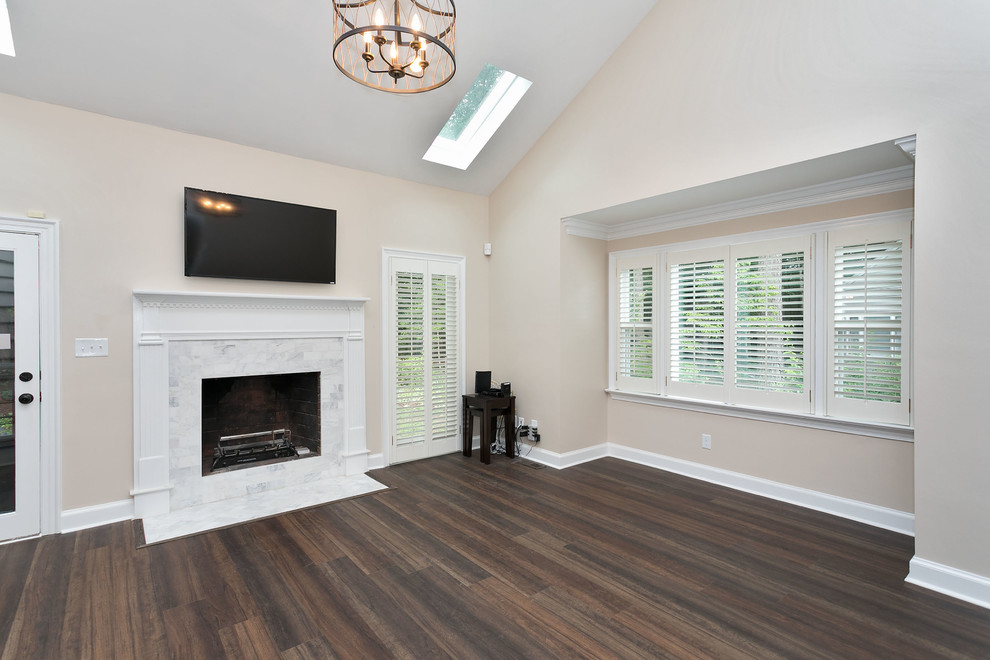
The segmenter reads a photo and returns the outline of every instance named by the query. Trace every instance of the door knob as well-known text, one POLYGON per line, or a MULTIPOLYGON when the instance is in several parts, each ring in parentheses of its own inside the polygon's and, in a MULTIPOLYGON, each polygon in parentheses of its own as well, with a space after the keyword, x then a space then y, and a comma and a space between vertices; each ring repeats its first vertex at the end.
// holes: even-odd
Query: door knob
POLYGON ((34 400, 34 396, 29 393, 23 393, 18 397, 18 401, 23 404, 31 404, 34 400))

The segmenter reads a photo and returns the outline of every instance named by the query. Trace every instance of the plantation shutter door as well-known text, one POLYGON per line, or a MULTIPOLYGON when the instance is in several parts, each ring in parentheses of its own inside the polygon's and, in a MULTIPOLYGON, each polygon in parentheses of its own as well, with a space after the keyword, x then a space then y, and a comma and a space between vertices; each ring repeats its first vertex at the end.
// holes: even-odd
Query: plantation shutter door
POLYGON ((811 324, 808 292, 811 272, 808 261, 810 238, 796 238, 732 247, 734 269, 733 380, 732 403, 799 412, 810 412, 810 366, 806 357, 809 349, 811 324))
POLYGON ((617 285, 616 388, 631 391, 656 393, 658 384, 656 358, 656 306, 655 288, 658 283, 657 255, 620 258, 616 264, 617 285))
POLYGON ((459 312, 458 277, 454 264, 430 263, 431 298, 431 398, 430 402, 431 436, 432 440, 455 438, 459 435, 460 381, 459 330, 458 326, 459 312))
POLYGON ((726 322, 725 313, 727 248, 717 248, 669 254, 667 271, 669 296, 668 371, 667 392, 672 395, 724 401, 726 346, 726 322))
POLYGON ((859 420, 906 425, 910 423, 908 369, 909 356, 903 349, 908 345, 910 288, 910 226, 906 223, 890 223, 882 226, 838 231, 829 234, 829 254, 831 258, 829 357, 827 404, 829 415, 859 420))
POLYGON ((451 261, 391 256, 390 261, 390 364, 392 399, 392 454, 389 461, 399 462, 429 457, 455 451, 459 440, 462 372, 462 318, 461 265, 451 261))
POLYGON ((395 269, 392 274, 394 297, 394 383, 394 445, 399 446, 425 441, 425 391, 427 379, 425 357, 426 351, 424 325, 426 312, 425 287, 426 276, 425 263, 412 260, 396 260, 395 269))

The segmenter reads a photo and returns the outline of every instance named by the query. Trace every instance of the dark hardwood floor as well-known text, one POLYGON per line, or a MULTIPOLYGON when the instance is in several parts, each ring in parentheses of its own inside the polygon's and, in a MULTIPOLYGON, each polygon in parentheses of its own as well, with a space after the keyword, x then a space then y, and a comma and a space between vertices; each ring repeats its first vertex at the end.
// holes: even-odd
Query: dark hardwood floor
POLYGON ((914 542, 908 537, 614 459, 604 459, 562 471, 532 468, 524 461, 494 457, 491 466, 454 455, 371 472, 391 490, 139 549, 132 522, 0 546, 0 640, 3 660, 16 658, 735 658, 990 658, 990 612, 904 583, 914 542))

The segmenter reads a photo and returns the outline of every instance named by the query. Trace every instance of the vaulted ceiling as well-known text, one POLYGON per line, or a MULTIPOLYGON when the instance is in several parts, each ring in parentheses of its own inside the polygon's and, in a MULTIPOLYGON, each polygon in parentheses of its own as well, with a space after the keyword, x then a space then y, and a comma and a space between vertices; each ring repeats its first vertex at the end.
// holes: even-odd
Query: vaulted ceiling
POLYGON ((489 194, 518 162, 645 15, 656 0, 611 0, 607 3, 584 0, 457 0, 457 73, 452 81, 438 90, 422 94, 396 95, 366 88, 345 78, 332 63, 332 6, 330 0, 170 0, 166 2, 136 2, 132 0, 7 0, 17 56, 0 56, 0 92, 461 191, 489 194), (530 91, 466 172, 423 161, 421 157, 486 62, 534 81, 530 91))

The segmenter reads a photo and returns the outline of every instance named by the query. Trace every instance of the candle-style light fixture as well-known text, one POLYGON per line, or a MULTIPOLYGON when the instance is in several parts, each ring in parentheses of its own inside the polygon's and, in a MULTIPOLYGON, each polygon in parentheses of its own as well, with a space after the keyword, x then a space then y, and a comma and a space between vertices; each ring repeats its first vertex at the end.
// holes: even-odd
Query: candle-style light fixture
POLYGON ((453 0, 334 0, 334 35, 333 58, 337 67, 352 80, 373 88, 395 93, 415 93, 436 89, 450 80, 455 73, 454 38, 456 13, 453 0))

